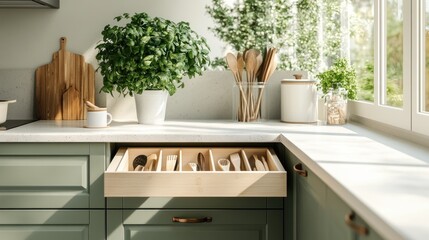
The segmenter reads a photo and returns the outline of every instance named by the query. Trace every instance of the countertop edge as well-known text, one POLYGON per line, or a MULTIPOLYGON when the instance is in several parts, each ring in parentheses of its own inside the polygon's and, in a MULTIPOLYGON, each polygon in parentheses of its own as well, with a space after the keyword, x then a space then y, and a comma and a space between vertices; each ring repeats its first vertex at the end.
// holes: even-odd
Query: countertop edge
POLYGON ((342 200, 346 203, 363 219, 374 229, 380 234, 388 239, 395 240, 400 240, 405 238, 403 235, 390 225, 386 223, 386 219, 383 219, 372 211, 353 194, 349 192, 346 188, 333 177, 321 166, 315 161, 309 157, 300 149, 289 140, 285 134, 281 134, 279 137, 280 142, 289 150, 300 160, 331 189, 342 198, 342 200))

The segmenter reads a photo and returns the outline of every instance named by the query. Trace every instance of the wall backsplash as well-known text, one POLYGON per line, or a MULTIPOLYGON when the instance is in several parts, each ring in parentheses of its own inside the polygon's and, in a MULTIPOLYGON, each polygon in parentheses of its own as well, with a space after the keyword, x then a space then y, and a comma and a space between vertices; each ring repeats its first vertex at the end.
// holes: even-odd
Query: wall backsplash
POLYGON ((8 109, 8 114, 7 119, 34 119, 34 107, 35 92, 34 69, 0 69, 0 99, 6 99, 10 100, 15 99, 18 101, 15 103, 9 104, 8 109))
MULTIPOLYGON (((234 83, 231 71, 207 71, 201 76, 191 79, 185 79, 185 88, 179 89, 173 96, 169 96, 167 107, 166 120, 178 119, 198 119, 202 120, 215 119, 232 119, 232 90, 234 83)), ((12 69, 10 70, 0 70, 0 99, 17 99, 17 103, 9 105, 8 119, 33 119, 35 106, 34 99, 34 69, 12 69)), ((101 76, 97 72, 96 83, 96 103, 100 106, 106 106, 113 115, 115 121, 136 121, 136 116, 134 99, 130 97, 115 96, 114 98, 107 94, 97 92, 102 86, 101 76)), ((269 95, 269 107, 268 111, 270 119, 280 119, 280 80, 287 78, 293 78, 293 74, 298 72, 284 71, 276 71, 270 80, 268 89, 269 95)))
MULTIPOLYGON (((205 6, 212 0, 144 0, 113 1, 97 0, 74 0, 61 2, 61 8, 57 10, 29 9, 0 9, 0 99, 16 99, 17 103, 9 104, 8 119, 34 119, 34 97, 34 72, 36 67, 49 63, 52 58, 52 54, 59 49, 59 39, 64 36, 68 38, 67 49, 72 52, 85 55, 85 60, 97 68, 95 57, 96 52, 94 48, 101 38, 101 32, 105 25, 114 23, 113 18, 125 12, 131 13, 144 11, 153 16, 163 17, 175 21, 187 21, 196 32, 206 38, 211 48, 211 57, 224 56, 225 52, 224 44, 207 29, 214 23, 205 10, 205 6), (187 11, 177 11, 177 9, 192 9, 192 15, 187 11), (99 11, 101 6, 104 11, 99 11)), ((232 75, 229 71, 221 72, 206 72, 203 76, 190 80, 185 80, 185 89, 179 89, 174 96, 169 97, 167 108, 167 119, 232 119, 232 87, 234 83, 232 75)), ((101 106, 107 106, 117 121, 131 121, 136 120, 136 116, 133 98, 113 98, 109 95, 97 93, 102 85, 101 76, 97 72, 96 79, 96 103, 101 106)), ((270 81, 273 90, 270 94, 270 118, 280 119, 280 80, 284 78, 292 78, 292 72, 276 72, 270 81)))

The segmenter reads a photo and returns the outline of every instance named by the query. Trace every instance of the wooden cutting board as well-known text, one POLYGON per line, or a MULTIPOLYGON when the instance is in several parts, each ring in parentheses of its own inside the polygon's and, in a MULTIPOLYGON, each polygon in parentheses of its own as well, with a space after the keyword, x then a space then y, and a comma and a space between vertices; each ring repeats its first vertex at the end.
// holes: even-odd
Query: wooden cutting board
POLYGON ((35 79, 36 95, 36 111, 38 119, 47 120, 80 120, 85 119, 84 99, 95 103, 95 71, 91 64, 86 63, 84 57, 81 55, 70 52, 66 50, 67 39, 63 36, 60 40, 60 48, 58 52, 53 53, 52 62, 36 69, 35 79))

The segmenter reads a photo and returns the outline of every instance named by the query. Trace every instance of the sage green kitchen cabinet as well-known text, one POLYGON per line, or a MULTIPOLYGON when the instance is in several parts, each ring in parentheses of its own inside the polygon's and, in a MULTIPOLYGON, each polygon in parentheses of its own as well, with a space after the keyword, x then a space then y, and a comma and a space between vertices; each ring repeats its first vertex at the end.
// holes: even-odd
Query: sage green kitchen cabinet
POLYGON ((0 143, 0 208, 80 208, 104 208, 103 179, 106 157, 106 149, 105 144, 98 143, 0 143))
POLYGON ((69 240, 78 240, 82 239, 99 240, 105 239, 105 201, 103 191, 103 175, 108 155, 106 144, 100 143, 0 143, 0 209, 0 239, 17 240, 48 240, 52 239, 69 240))
POLYGON ((305 172, 306 176, 295 173, 294 190, 295 195, 294 196, 296 216, 295 217, 296 240, 318 239, 321 240, 328 239, 326 224, 327 224, 327 209, 325 208, 326 188, 325 184, 310 171, 305 169, 307 168, 301 164, 298 168, 305 172))
POLYGON ((283 211, 279 210, 172 210, 140 210, 133 209, 129 210, 108 210, 107 215, 107 240, 134 240, 138 239, 153 240, 163 240, 167 239, 184 240, 195 240, 199 239, 216 240, 220 239, 225 240, 235 240, 239 239, 254 240, 278 240, 283 239, 283 211), (173 218, 184 222, 173 222, 173 218))
POLYGON ((104 230, 105 224, 105 217, 104 210, 0 210, 0 239, 15 240, 101 240, 105 239, 105 234, 104 230))
POLYGON ((353 209, 352 209, 334 193, 331 189, 327 189, 326 199, 326 203, 328 214, 329 219, 328 224, 328 237, 332 239, 357 240, 355 239, 364 240, 380 240, 383 238, 376 232, 355 213, 353 209), (345 222, 345 219, 350 217, 353 216, 353 220, 349 222, 350 226, 345 222))
MULTIPOLYGON (((332 240, 336 239, 347 240, 379 240, 383 238, 377 233, 356 214, 352 208, 347 205, 344 201, 317 176, 293 154, 286 150, 287 159, 286 168, 293 173, 292 201, 285 201, 289 204, 292 204, 293 217, 285 216, 285 224, 293 223, 293 240, 332 240), (347 216, 353 216, 347 224, 345 220, 347 216)), ((291 226, 285 225, 285 229, 289 230, 291 226)), ((292 208, 288 205, 285 211, 292 208)))

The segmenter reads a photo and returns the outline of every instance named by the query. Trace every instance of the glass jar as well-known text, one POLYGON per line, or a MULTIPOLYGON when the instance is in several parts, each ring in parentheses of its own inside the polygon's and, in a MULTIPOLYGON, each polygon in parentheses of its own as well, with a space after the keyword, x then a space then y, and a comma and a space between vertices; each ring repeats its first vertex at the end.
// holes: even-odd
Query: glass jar
POLYGON ((327 116, 326 121, 327 125, 341 125, 346 124, 347 120, 347 92, 344 88, 340 88, 338 89, 330 89, 330 90, 326 97, 326 107, 327 105, 326 112, 327 116))
POLYGON ((242 122, 251 122, 265 120, 268 118, 268 110, 266 106, 266 102, 267 88, 265 84, 258 82, 253 83, 245 83, 235 84, 233 88, 233 119, 242 122))

